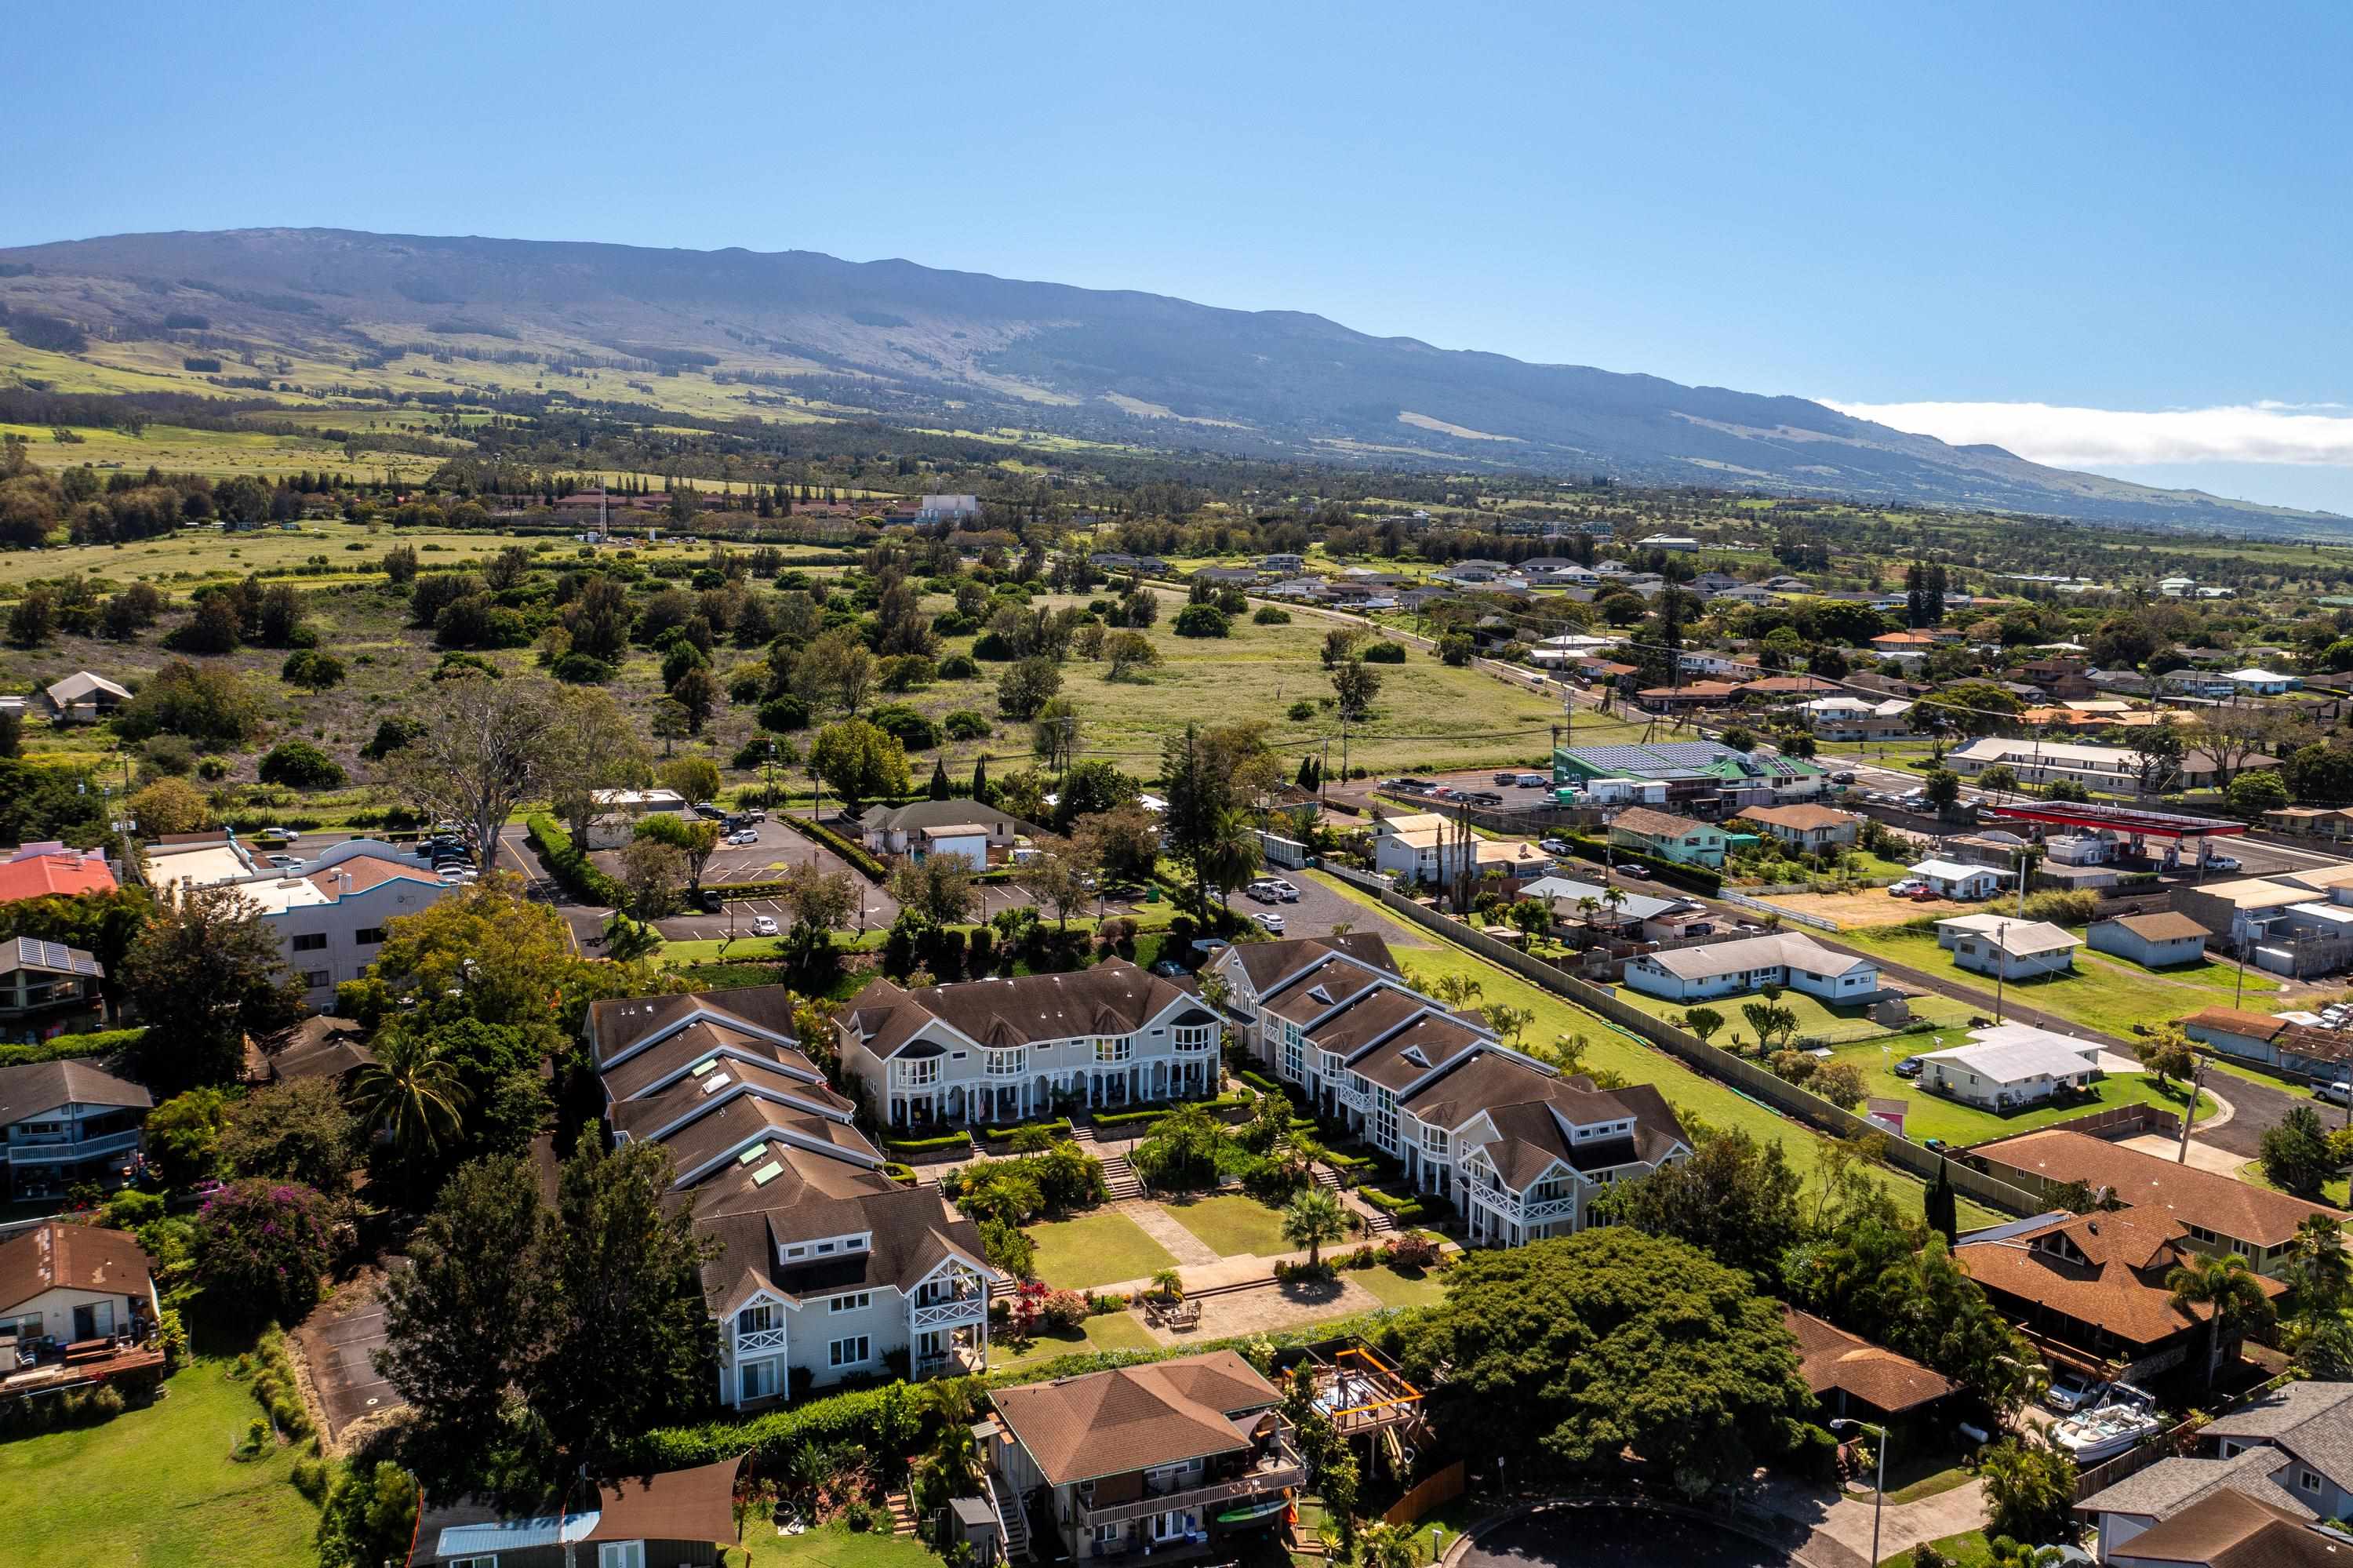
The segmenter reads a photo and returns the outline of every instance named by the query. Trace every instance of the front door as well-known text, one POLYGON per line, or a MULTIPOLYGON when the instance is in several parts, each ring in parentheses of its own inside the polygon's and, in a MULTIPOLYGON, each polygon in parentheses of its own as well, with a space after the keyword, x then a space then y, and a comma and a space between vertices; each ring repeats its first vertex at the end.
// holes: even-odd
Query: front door
POLYGON ((111 1302, 76 1305, 73 1309, 73 1340, 85 1340, 111 1335, 112 1329, 112 1309, 111 1302))

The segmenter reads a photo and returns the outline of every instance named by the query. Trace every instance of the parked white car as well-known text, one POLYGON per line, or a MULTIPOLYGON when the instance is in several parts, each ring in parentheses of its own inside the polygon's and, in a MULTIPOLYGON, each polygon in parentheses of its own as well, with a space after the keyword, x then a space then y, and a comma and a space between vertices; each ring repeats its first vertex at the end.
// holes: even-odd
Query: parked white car
POLYGON ((774 937, 779 934, 778 922, 772 916, 762 915, 754 917, 751 924, 751 933, 756 937, 774 937))
POLYGON ((749 829, 743 829, 728 835, 725 841, 728 844, 735 846, 755 845, 758 842, 758 837, 755 832, 749 829))
POLYGON ((1286 903, 1298 901, 1301 895, 1298 888, 1285 880, 1271 879, 1265 885, 1270 895, 1278 901, 1286 903))
POLYGON ((1259 927, 1271 934, 1282 935, 1284 930, 1284 920, 1281 915, 1270 912, 1253 914, 1252 918, 1259 927))
POLYGON ((2353 1082, 2338 1080, 2317 1087, 2315 1092, 2316 1097, 2334 1104, 2344 1105, 2353 1104, 2353 1082))

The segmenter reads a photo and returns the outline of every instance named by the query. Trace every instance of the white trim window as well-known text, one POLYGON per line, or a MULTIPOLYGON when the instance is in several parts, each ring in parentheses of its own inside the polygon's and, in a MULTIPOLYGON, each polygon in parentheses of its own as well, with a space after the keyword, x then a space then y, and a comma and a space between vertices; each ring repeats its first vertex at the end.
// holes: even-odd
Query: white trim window
POLYGON ((736 1317, 736 1332, 741 1335, 770 1331, 778 1327, 777 1309, 773 1304, 755 1304, 740 1309, 736 1317))
POLYGON ((782 1383, 781 1370, 783 1365, 781 1358, 770 1357, 764 1360, 746 1361, 738 1369, 740 1400, 747 1401, 773 1397, 779 1393, 782 1383))
POLYGON ((837 1313, 864 1309, 871 1306, 871 1292, 859 1292, 833 1297, 828 1301, 828 1313, 837 1313))
POLYGON ((838 1369, 864 1365, 871 1360, 870 1336, 860 1335, 831 1341, 828 1348, 829 1368, 838 1369))
POLYGON ((639 1541, 598 1543, 597 1568, 646 1568, 645 1542, 639 1541))
POLYGON ((1287 1033, 1282 1044, 1282 1075, 1289 1081, 1301 1084, 1305 1082, 1304 1054, 1303 1045, 1295 1031, 1287 1033))
POLYGON ((495 1554, 487 1554, 451 1559, 447 1568, 497 1568, 498 1560, 495 1554))
POLYGON ((1100 1064, 1124 1063, 1131 1059, 1132 1041, 1128 1036, 1100 1037, 1095 1040, 1094 1060, 1100 1064))

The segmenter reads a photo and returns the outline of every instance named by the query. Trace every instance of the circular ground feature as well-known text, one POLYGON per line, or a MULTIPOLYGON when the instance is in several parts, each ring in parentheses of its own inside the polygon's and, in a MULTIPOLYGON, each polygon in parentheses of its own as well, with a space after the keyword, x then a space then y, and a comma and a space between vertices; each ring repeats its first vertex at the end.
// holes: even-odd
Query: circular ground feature
POLYGON ((1476 1541, 1465 1555, 1461 1568, 1785 1568, 1795 1559, 1746 1536, 1689 1519, 1628 1508, 1598 1506, 1552 1510, 1503 1525, 1476 1541))

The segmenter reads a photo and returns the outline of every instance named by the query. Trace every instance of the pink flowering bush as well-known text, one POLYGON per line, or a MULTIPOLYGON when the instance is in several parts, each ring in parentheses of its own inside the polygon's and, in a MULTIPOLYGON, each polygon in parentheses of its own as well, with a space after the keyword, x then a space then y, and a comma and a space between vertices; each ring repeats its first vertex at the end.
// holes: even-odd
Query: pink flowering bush
POLYGON ((322 1279, 333 1259, 333 1224, 328 1200, 315 1189, 298 1183, 252 1178, 222 1187, 206 1198, 196 1217, 198 1276, 213 1309, 257 1320, 273 1319, 291 1324, 320 1300, 322 1279))

